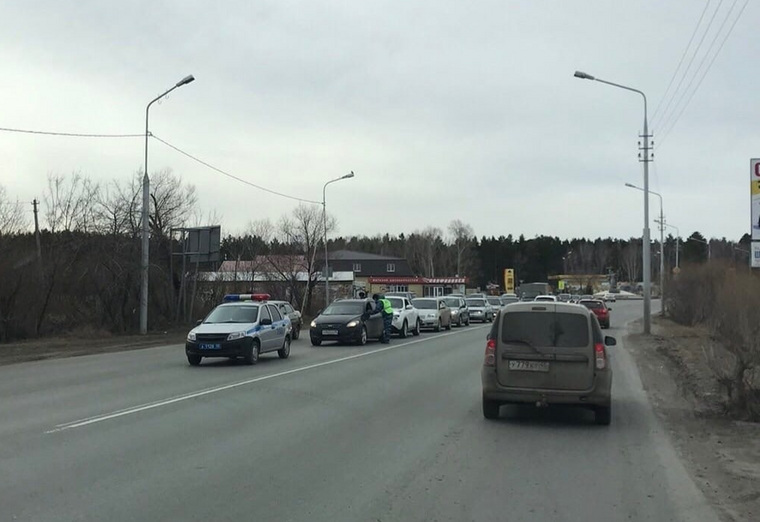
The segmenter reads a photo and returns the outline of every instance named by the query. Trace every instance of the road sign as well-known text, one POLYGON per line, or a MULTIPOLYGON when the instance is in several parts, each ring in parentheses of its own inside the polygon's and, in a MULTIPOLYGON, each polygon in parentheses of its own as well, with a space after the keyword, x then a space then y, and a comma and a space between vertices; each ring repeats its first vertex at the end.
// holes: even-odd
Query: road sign
POLYGON ((751 208, 751 239, 754 241, 760 241, 760 159, 751 159, 750 166, 750 186, 751 208))
POLYGON ((753 268, 760 268, 760 241, 752 241, 751 245, 750 266, 753 268))

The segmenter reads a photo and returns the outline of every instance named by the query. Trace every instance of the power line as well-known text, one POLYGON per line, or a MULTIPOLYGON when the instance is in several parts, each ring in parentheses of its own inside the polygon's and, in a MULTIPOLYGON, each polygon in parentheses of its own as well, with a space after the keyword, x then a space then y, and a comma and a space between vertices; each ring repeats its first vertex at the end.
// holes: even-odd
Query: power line
MULTIPOLYGON (((699 51, 705 39, 724 0, 720 0, 707 25, 694 52, 691 57, 687 66, 676 87, 661 114, 662 115, 661 120, 665 118, 673 101, 677 96, 683 82, 685 80, 689 73, 694 60, 699 53, 699 51)), ((652 126, 655 126, 654 120, 652 126)))
MULTIPOLYGON (((723 47, 742 15, 750 0, 746 0, 739 12, 711 59, 701 76, 694 89, 689 96, 679 112, 668 128, 664 132, 658 146, 661 146, 665 138, 673 129, 695 95, 723 47)), ((720 33, 738 0, 735 0, 719 31, 720 33)), ((699 70, 698 67, 695 77, 699 70)))
POLYGON ((42 135, 74 137, 99 138, 132 138, 139 137, 143 138, 146 134, 100 134, 78 133, 60 132, 46 131, 0 127, 0 131, 9 132, 42 135))
POLYGON ((171 144, 152 133, 151 132, 150 136, 179 153, 223 175, 240 182, 260 190, 279 196, 289 199, 306 203, 315 204, 321 204, 321 202, 297 197, 282 193, 256 184, 231 174, 200 159, 171 144))
POLYGON ((656 120, 660 108, 663 102, 668 96, 668 94, 685 58, 688 51, 692 43, 711 1, 712 0, 707 0, 702 12, 686 47, 684 50, 676 68, 669 82, 665 92, 656 107, 652 117, 652 123, 656 120))

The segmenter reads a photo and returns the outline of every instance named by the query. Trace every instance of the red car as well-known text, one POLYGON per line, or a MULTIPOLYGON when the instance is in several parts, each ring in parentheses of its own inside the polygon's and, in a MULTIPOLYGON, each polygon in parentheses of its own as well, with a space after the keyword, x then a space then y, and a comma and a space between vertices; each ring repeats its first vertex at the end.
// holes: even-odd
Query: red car
POLYGON ((594 312, 602 328, 610 328, 610 308, 607 307, 604 301, 596 299, 591 300, 587 299, 582 299, 579 304, 585 306, 594 312))

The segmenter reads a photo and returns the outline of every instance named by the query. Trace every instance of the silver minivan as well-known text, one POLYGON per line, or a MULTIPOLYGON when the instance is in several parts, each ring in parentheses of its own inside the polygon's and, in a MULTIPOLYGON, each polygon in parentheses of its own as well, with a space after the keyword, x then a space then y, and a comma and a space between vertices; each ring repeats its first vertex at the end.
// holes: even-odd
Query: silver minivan
POLYGON ((615 338, 603 335, 597 319, 588 309, 571 304, 547 302, 512 303, 497 315, 488 337, 482 373, 482 405, 484 417, 490 419, 497 418, 502 404, 533 404, 541 408, 552 404, 576 405, 586 407, 594 411, 597 424, 609 425, 611 418, 611 394, 612 372, 606 348, 616 344, 615 338))

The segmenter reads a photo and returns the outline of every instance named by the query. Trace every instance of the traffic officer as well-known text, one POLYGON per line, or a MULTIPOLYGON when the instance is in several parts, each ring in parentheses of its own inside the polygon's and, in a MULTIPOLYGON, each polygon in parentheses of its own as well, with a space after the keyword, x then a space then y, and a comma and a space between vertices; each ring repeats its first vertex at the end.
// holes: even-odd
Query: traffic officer
POLYGON ((374 310, 371 315, 381 313, 383 320, 383 335, 380 342, 384 344, 389 344, 390 340, 391 328, 393 316, 393 312, 391 302, 382 295, 375 293, 372 297, 375 303, 374 310))

